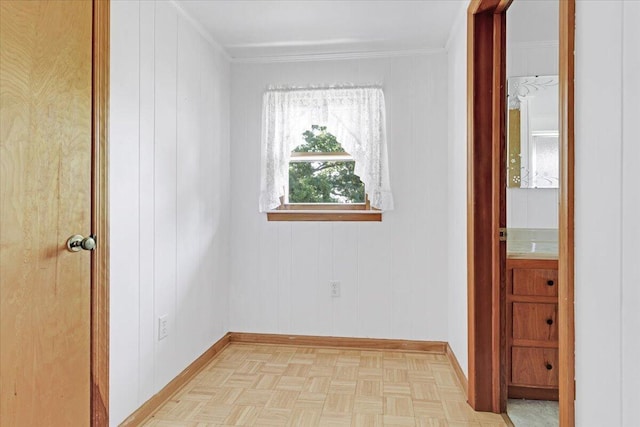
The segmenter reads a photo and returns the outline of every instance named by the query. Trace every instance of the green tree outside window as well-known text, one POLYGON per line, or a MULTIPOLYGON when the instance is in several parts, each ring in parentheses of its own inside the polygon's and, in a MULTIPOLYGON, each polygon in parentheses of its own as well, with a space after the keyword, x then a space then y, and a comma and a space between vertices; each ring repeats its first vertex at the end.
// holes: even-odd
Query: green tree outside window
MULTIPOLYGON (((355 161, 351 160, 324 161, 310 161, 308 157, 305 161, 291 161, 289 165, 289 203, 365 203, 365 192, 364 185, 358 176, 354 174, 355 161)), ((325 126, 313 125, 311 129, 306 131, 302 135, 305 142, 294 149, 294 153, 343 153, 344 149, 332 134, 327 131, 325 126)))

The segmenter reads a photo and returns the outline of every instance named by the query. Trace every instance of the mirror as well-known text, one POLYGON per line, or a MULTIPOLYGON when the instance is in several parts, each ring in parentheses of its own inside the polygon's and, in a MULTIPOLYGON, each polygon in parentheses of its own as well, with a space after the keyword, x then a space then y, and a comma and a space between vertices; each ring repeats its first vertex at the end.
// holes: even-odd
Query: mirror
POLYGON ((558 76, 529 76, 525 77, 509 77, 508 82, 508 120, 507 186, 513 188, 558 188, 559 184, 558 108, 558 76))

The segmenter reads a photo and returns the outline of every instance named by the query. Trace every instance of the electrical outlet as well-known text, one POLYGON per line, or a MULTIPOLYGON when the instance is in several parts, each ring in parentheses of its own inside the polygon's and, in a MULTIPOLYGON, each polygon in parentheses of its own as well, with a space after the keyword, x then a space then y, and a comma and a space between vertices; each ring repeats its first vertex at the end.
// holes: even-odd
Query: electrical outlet
POLYGON ((340 282, 338 281, 330 281, 330 291, 331 297, 340 297, 340 282))
POLYGON ((158 318, 158 340, 162 340, 168 336, 168 315, 165 315, 158 318))

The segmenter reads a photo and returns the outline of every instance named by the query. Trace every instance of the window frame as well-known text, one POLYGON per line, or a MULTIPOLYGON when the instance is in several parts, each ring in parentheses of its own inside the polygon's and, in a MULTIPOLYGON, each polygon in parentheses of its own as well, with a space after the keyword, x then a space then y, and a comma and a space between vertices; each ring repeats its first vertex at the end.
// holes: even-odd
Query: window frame
MULTIPOLYGON (((290 203, 285 200, 285 196, 280 197, 281 203, 279 207, 267 212, 267 221, 274 221, 382 221, 382 211, 371 207, 365 187, 365 203, 290 203)), ((291 158, 302 158, 311 160, 296 160, 300 161, 324 161, 355 161, 351 155, 344 151, 339 152, 292 152, 289 159, 288 166, 291 162, 291 158)), ((290 189, 286 188, 285 195, 288 195, 290 189)))

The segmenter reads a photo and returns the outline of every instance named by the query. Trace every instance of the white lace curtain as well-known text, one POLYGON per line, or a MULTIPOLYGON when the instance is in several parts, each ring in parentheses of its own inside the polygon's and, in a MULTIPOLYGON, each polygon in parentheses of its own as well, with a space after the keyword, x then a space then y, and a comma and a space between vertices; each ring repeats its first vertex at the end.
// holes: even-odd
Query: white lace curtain
POLYGON ((301 135, 313 125, 327 126, 327 131, 333 134, 342 146, 355 160, 355 173, 363 182, 372 207, 384 210, 393 210, 393 198, 391 193, 388 167, 385 116, 385 103, 382 89, 378 87, 343 87, 339 88, 311 88, 271 89, 265 92, 263 98, 262 150, 261 167, 261 189, 259 203, 259 208, 262 213, 280 206, 280 197, 284 195, 288 177, 288 165, 292 150, 305 141, 301 135))

